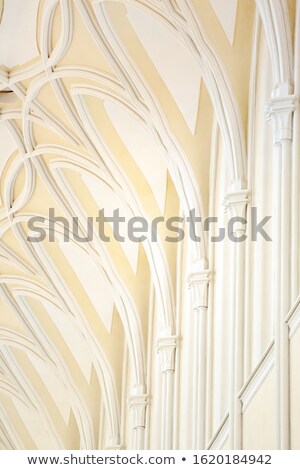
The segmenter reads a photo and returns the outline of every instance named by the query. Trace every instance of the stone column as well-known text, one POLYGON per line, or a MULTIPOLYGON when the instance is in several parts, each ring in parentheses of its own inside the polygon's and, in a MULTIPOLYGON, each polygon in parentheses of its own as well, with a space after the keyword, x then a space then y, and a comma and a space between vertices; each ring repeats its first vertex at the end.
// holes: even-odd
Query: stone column
POLYGON ((131 413, 131 425, 133 432, 133 448, 138 450, 145 449, 145 438, 146 416, 146 410, 149 402, 148 395, 144 394, 134 395, 129 398, 128 402, 131 413))
POLYGON ((188 277, 188 285, 191 291, 193 315, 194 335, 193 358, 192 362, 193 366, 193 449, 205 449, 205 427, 206 405, 206 378, 207 356, 207 319, 208 299, 209 271, 203 270, 204 271, 191 273, 188 277))
POLYGON ((177 342, 177 338, 173 336, 160 338, 157 343, 157 351, 160 357, 160 361, 162 376, 162 404, 161 427, 161 450, 168 450, 173 448, 173 427, 174 405, 174 383, 175 361, 177 342))
POLYGON ((267 119, 273 124, 275 166, 274 183, 274 230, 273 234, 274 252, 274 293, 273 297, 274 301, 275 356, 276 398, 276 411, 277 449, 290 449, 290 427, 289 423, 290 411, 289 356, 289 348, 288 327, 284 321, 290 307, 291 300, 290 291, 291 281, 290 277, 291 263, 291 170, 293 129, 293 115, 295 108, 295 98, 292 94, 281 97, 272 98, 267 107, 267 119))
POLYGON ((231 449, 242 449, 242 417, 241 402, 238 396, 239 392, 243 385, 244 381, 243 367, 244 363, 244 327, 245 305, 245 260, 246 218, 248 199, 248 190, 242 190, 228 193, 225 198, 225 203, 228 214, 228 235, 232 241, 233 245, 233 259, 232 264, 229 268, 229 273, 232 277, 233 281, 231 313, 230 330, 230 350, 229 367, 230 373, 229 416, 229 437, 231 449))

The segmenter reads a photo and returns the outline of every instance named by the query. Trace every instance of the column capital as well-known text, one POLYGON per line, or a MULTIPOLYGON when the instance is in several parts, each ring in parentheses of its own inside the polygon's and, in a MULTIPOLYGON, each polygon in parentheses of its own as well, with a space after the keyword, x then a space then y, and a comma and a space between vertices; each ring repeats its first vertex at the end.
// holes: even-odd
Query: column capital
POLYGON ((224 203, 225 210, 229 215, 229 217, 241 217, 246 218, 246 211, 247 205, 249 201, 249 191, 246 189, 240 191, 228 192, 224 197, 223 203, 224 203))
POLYGON ((161 370, 163 373, 169 371, 175 372, 175 355, 177 344, 177 336, 170 336, 168 337, 160 338, 157 342, 157 351, 160 357, 161 366, 161 370))
POLYGON ((277 97, 271 98, 265 109, 266 113, 266 120, 272 122, 274 133, 274 143, 277 144, 281 143, 283 141, 293 141, 293 126, 292 122, 293 114, 295 110, 296 106, 296 95, 288 95, 283 97, 277 97))
POLYGON ((146 418, 146 410, 147 406, 149 403, 149 398, 147 394, 142 394, 138 395, 132 395, 128 400, 129 410, 131 410, 132 411, 133 421, 132 420, 133 425, 133 429, 135 429, 139 427, 141 427, 145 428, 146 418))
POLYGON ((208 270, 204 270, 200 272, 191 272, 188 276, 187 280, 188 284, 188 288, 191 289, 192 297, 192 307, 193 311, 198 311, 202 308, 208 308, 208 288, 210 280, 210 273, 208 270))
POLYGON ((250 194, 248 190, 243 190, 239 191, 229 192, 224 196, 224 204, 225 210, 228 214, 228 218, 231 219, 236 218, 240 218, 244 220, 240 220, 234 221, 234 227, 235 228, 231 227, 235 234, 239 234, 240 235, 246 233, 246 221, 247 207, 249 200, 249 194, 250 194))

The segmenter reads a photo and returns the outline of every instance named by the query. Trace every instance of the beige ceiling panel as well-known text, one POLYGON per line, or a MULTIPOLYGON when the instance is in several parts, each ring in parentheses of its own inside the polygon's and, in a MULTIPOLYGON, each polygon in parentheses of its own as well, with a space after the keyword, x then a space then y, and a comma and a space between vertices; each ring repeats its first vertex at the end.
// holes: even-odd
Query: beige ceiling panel
POLYGON ((192 55, 189 51, 177 37, 159 20, 152 15, 146 14, 143 10, 127 5, 127 16, 139 39, 174 98, 179 108, 185 119, 190 130, 194 135, 197 118, 201 76, 200 69, 192 55), (176 54, 172 53, 176 50, 176 54))
POLYGON ((209 0, 220 22, 229 41, 232 46, 234 42, 235 29, 237 13, 238 4, 238 0, 209 0))
POLYGON ((37 12, 39 4, 39 0, 26 0, 26 5, 23 0, 5 0, 3 9, 2 20, 0 24, 0 64, 5 66, 11 68, 17 65, 22 64, 35 58, 39 53, 36 38, 36 24, 37 12))

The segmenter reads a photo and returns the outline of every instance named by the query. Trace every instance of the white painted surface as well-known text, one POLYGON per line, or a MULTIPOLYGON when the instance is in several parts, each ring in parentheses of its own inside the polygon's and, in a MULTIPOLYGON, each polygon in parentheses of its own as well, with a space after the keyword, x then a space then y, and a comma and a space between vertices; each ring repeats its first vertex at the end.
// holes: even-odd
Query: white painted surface
MULTIPOLYGON (((96 203, 99 210, 104 209, 104 213, 106 217, 112 217, 114 210, 119 209, 120 217, 125 217, 125 222, 121 222, 119 225, 119 231, 121 236, 125 238, 124 242, 120 242, 120 246, 124 252, 133 271, 136 273, 138 260, 139 244, 129 240, 127 233, 127 225, 128 221, 132 216, 129 211, 119 199, 114 192, 104 185, 100 184, 93 178, 84 175, 82 178, 92 196, 96 203)), ((108 223, 113 230, 113 222, 108 222, 108 223)))
POLYGON ((40 377, 49 393, 52 397, 55 403, 65 422, 66 426, 68 426, 70 415, 70 398, 66 389, 61 383, 58 377, 49 366, 48 366, 41 360, 37 358, 32 354, 28 354, 28 358, 29 358, 40 377))
POLYGON ((46 301, 43 304, 43 305, 52 320, 56 326, 74 357, 81 371, 88 382, 90 380, 92 361, 88 351, 81 333, 79 331, 73 324, 68 317, 63 315, 61 311, 52 304, 46 301))
POLYGON ((109 117, 120 137, 147 180, 152 190, 157 203, 162 213, 164 213, 164 208, 166 192, 167 165, 154 139, 137 120, 121 107, 110 102, 105 102, 104 105, 109 117))
POLYGON ((10 68, 24 63, 36 57, 39 53, 36 38, 36 22, 39 0, 14 0, 5 0, 2 20, 0 24, 0 64, 10 68))
POLYGON ((201 77, 200 70, 191 53, 161 21, 137 8, 127 5, 128 17, 139 39, 163 80, 173 96, 191 132, 194 133, 197 119, 201 77))
POLYGON ((12 398, 12 401, 20 417, 36 445, 37 449, 43 449, 45 450, 54 448, 50 440, 46 430, 43 428, 43 424, 39 417, 37 413, 35 413, 22 402, 18 399, 12 398))
POLYGON ((101 273, 95 263, 88 254, 87 254, 81 249, 77 248, 71 243, 60 241, 59 244, 62 251, 82 285, 86 293, 107 330, 110 334, 111 328, 114 302, 108 290, 104 279, 101 273))
POLYGON ((238 0, 209 0, 218 18, 231 45, 233 45, 234 41, 235 30, 237 11, 238 4, 238 0))
POLYGON ((3 126, 0 126, 0 175, 2 175, 3 170, 9 158, 12 154, 17 148, 17 146, 13 138, 8 129, 3 126))

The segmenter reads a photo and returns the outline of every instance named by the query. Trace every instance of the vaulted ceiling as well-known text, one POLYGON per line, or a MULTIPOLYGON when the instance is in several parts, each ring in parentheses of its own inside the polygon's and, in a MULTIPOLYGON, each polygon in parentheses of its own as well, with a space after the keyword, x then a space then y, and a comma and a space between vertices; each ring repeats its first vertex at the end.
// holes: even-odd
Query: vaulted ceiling
MULTIPOLYGON (((125 217, 142 216, 149 220, 159 216, 175 216, 194 208, 203 215, 208 214, 211 140, 213 126, 219 125, 228 153, 228 178, 233 187, 242 189, 245 171, 245 152, 247 103, 253 20, 255 12, 255 0, 126 0, 114 1, 80 0, 26 0, 26 9, 23 0, 1 0, 0 5, 0 160, 0 234, 0 445, 4 448, 63 448, 77 445, 86 448, 101 446, 99 414, 105 416, 107 435, 118 438, 124 350, 128 350, 134 387, 142 391, 145 385, 148 315, 152 282, 161 330, 172 332, 176 305, 176 252, 179 244, 165 243, 166 229, 159 225, 159 243, 114 241, 112 224, 105 221, 105 232, 112 237, 109 243, 101 241, 95 230, 93 240, 84 243, 64 242, 63 228, 56 223, 55 242, 30 243, 28 221, 33 216, 44 217, 44 227, 48 228, 49 208, 55 208, 55 216, 78 217, 80 235, 85 235, 87 217, 96 217, 102 207, 109 216, 117 207, 125 217)), ((206 248, 204 243, 195 247, 195 258, 206 259, 206 248)))

